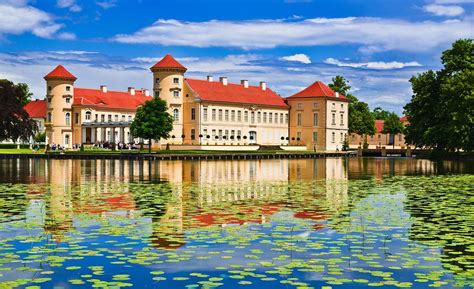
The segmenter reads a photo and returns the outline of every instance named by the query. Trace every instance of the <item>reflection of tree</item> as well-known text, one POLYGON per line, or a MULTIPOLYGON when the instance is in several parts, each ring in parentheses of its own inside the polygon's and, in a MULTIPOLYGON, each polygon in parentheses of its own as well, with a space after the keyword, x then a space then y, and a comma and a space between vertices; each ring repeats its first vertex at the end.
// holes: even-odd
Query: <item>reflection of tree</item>
POLYGON ((182 225, 182 212, 181 197, 174 198, 174 192, 172 187, 168 181, 156 184, 130 184, 130 190, 134 198, 137 208, 141 211, 142 215, 150 218, 152 222, 152 234, 150 238, 153 245, 159 248, 168 249, 177 249, 185 244, 184 235, 182 225))
MULTIPOLYGON (((469 177, 471 181, 467 180, 462 177, 457 176, 447 179, 443 178, 441 182, 437 184, 437 180, 423 183, 422 179, 417 187, 413 187, 412 185, 408 186, 407 197, 405 204, 405 208, 411 215, 412 224, 409 233, 410 239, 417 241, 425 242, 443 248, 443 266, 458 275, 467 276, 468 270, 472 270, 472 265, 474 261, 474 252, 472 248, 474 241, 472 230, 473 226, 474 207, 466 201, 474 197, 473 190, 466 187, 466 184, 472 184, 473 179, 469 177)), ((470 280, 473 279, 471 275, 470 280)))

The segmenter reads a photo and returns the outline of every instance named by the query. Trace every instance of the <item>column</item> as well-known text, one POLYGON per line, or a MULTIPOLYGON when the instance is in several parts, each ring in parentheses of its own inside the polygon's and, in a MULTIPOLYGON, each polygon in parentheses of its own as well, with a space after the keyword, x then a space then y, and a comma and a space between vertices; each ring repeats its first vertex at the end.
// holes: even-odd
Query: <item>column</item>
POLYGON ((96 128, 94 127, 92 128, 91 129, 91 143, 94 144, 96 143, 96 128))
POLYGON ((84 126, 82 129, 82 144, 86 143, 86 129, 84 126))
POLYGON ((125 129, 124 127, 120 127, 119 136, 119 141, 123 143, 125 142, 124 139, 125 139, 124 137, 125 129))
POLYGON ((101 141, 104 142, 105 142, 106 138, 106 128, 104 127, 102 128, 101 129, 101 141))

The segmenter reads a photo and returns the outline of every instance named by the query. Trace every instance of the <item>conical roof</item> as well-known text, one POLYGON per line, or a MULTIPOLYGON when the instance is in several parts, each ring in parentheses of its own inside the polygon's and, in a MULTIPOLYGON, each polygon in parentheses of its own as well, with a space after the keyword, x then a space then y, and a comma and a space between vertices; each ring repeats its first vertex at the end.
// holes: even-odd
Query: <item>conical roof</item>
POLYGON ((78 79, 64 67, 61 65, 59 65, 48 74, 43 78, 46 80, 58 79, 65 80, 70 80, 74 81, 78 79))
POLYGON ((158 69, 166 68, 177 69, 186 71, 188 69, 187 68, 177 61, 172 55, 168 54, 163 57, 163 58, 150 68, 152 72, 158 69))

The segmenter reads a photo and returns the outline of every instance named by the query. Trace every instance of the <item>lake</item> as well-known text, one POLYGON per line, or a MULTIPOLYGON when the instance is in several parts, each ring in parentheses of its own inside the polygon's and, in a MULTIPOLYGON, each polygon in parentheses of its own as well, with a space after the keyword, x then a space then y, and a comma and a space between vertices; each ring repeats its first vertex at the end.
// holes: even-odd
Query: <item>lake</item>
POLYGON ((437 162, 407 158, 328 158, 324 159, 271 160, 179 161, 68 160, 0 160, 0 288, 253 288, 318 288, 474 288, 474 163, 449 161, 437 162))

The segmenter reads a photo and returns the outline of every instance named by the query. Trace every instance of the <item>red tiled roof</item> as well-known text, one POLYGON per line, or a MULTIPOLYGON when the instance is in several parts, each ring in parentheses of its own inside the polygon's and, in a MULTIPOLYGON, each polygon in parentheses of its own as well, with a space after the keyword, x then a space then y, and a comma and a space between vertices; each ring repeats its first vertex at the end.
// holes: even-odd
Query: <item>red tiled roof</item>
POLYGON ((281 97, 270 89, 263 90, 258 86, 250 86, 247 88, 240 84, 235 84, 229 83, 225 86, 220 82, 211 82, 206 80, 186 79, 188 85, 202 100, 207 101, 251 104, 271 106, 288 107, 281 97))
POLYGON ((378 133, 382 133, 384 126, 384 120, 375 120, 375 124, 376 132, 378 133))
POLYGON ((30 118, 46 118, 47 105, 46 100, 40 100, 36 99, 28 103, 24 108, 25 110, 28 114, 30 118))
POLYGON ((342 100, 347 100, 347 99, 344 95, 340 94, 338 98, 336 96, 335 92, 321 81, 316 81, 308 87, 293 95, 288 97, 289 98, 300 98, 321 97, 330 97, 335 98, 342 100))
POLYGON ((75 81, 77 78, 65 68, 61 65, 58 65, 57 67, 44 77, 45 80, 58 79, 63 79, 75 81))
POLYGON ((153 99, 151 96, 146 96, 142 91, 138 90, 135 91, 135 95, 132 95, 128 92, 124 92, 112 91, 102 92, 102 90, 98 89, 74 88, 74 100, 73 105, 84 105, 100 107, 106 108, 123 109, 135 109, 146 101, 153 99))
POLYGON ((400 121, 405 122, 409 121, 408 120, 408 116, 404 116, 400 118, 400 121))
POLYGON ((163 57, 163 58, 150 68, 152 71, 156 69, 163 68, 171 68, 180 69, 185 71, 188 69, 185 67, 175 59, 172 55, 168 54, 163 57))

